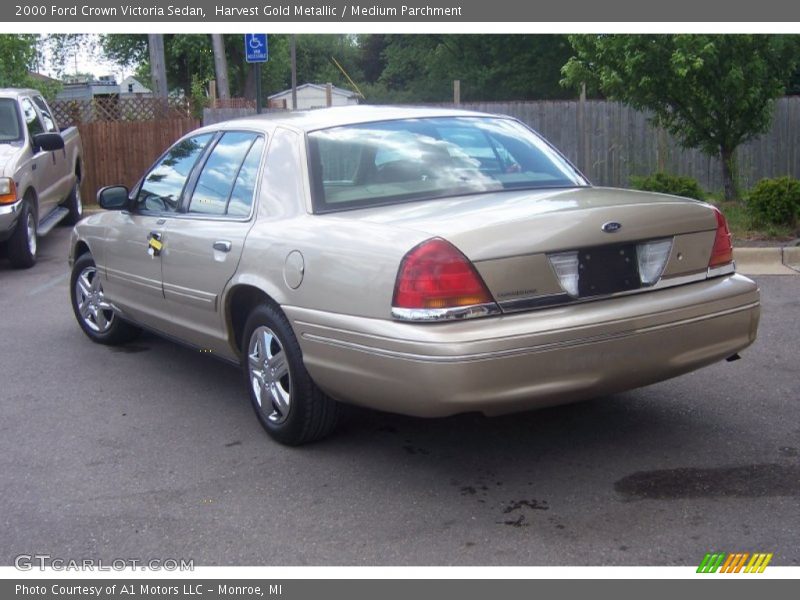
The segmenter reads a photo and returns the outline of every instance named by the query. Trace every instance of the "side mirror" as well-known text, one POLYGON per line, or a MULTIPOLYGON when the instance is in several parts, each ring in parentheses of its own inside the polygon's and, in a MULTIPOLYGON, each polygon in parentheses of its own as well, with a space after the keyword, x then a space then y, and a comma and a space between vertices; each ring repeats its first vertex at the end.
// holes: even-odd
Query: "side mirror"
POLYGON ((129 191, 127 187, 123 186, 107 186, 99 190, 97 194, 97 202, 100 207, 106 210, 124 210, 129 208, 129 191))
POLYGON ((40 148, 41 150, 49 152, 64 149, 65 145, 63 137, 58 133, 41 133, 33 136, 32 140, 34 147, 40 148))

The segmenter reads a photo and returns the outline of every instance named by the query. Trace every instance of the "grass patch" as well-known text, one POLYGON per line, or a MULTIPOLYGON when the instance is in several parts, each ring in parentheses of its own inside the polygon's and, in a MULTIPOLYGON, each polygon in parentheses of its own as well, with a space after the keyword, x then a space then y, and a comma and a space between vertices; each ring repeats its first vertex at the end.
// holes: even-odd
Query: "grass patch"
POLYGON ((735 242, 740 241, 789 241, 797 238, 797 233, 793 228, 786 226, 755 224, 743 201, 727 201, 711 198, 709 201, 719 208, 725 216, 735 242))

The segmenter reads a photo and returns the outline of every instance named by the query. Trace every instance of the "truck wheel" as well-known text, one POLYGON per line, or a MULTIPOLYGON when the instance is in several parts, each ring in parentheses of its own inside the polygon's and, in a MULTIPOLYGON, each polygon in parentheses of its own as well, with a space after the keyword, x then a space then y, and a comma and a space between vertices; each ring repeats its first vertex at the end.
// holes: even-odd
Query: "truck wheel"
POLYGON ((72 308, 77 321, 84 333, 94 342, 109 345, 119 345, 132 340, 139 335, 140 329, 123 320, 114 312, 110 304, 106 301, 102 286, 101 277, 90 254, 86 253, 82 255, 75 261, 70 278, 70 292, 72 308))
POLYGON ((83 208, 80 187, 80 182, 77 180, 64 205, 70 212, 63 222, 68 225, 74 225, 83 217, 83 208))
POLYGON ((20 269, 32 267, 36 263, 37 249, 37 228, 36 217, 28 201, 24 199, 21 209, 18 221, 15 229, 8 241, 8 252, 10 261, 13 267, 20 269))
POLYGON ((261 424, 270 436, 280 443, 295 446, 321 439, 331 433, 339 421, 341 406, 318 388, 309 375, 303 363, 300 347, 287 319, 276 307, 265 305, 253 310, 244 327, 242 355, 242 364, 252 405, 261 424))

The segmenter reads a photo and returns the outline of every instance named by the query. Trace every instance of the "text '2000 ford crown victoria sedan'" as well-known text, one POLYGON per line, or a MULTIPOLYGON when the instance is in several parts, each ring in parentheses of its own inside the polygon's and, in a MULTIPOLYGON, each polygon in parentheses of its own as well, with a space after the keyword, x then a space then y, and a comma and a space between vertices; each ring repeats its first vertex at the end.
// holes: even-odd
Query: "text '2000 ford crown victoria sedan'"
POLYGON ((572 401, 653 383, 731 357, 754 341, 759 319, 759 292, 754 282, 734 272, 730 234, 724 216, 710 204, 672 196, 594 187, 545 141, 515 119, 462 111, 359 107, 247 118, 199 129, 170 147, 134 188, 107 187, 97 195, 105 212, 88 217, 75 227, 70 250, 72 306, 81 329, 96 343, 122 344, 144 327, 242 364, 254 410, 265 429, 282 443, 298 444, 318 439, 334 429, 343 402, 417 416, 441 416, 476 410, 491 415, 572 401))

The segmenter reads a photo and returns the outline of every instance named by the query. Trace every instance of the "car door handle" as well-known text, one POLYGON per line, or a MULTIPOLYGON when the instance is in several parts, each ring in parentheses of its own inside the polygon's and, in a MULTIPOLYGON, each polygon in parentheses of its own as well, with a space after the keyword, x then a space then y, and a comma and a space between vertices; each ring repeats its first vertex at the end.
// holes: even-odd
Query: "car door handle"
POLYGON ((152 258, 159 256, 163 248, 163 244, 161 240, 162 236, 161 232, 155 231, 151 231, 147 238, 148 244, 147 251, 148 255, 152 258))
POLYGON ((226 240, 219 240, 214 242, 213 246, 214 250, 217 250, 223 252, 228 252, 231 250, 232 246, 231 242, 226 240))

